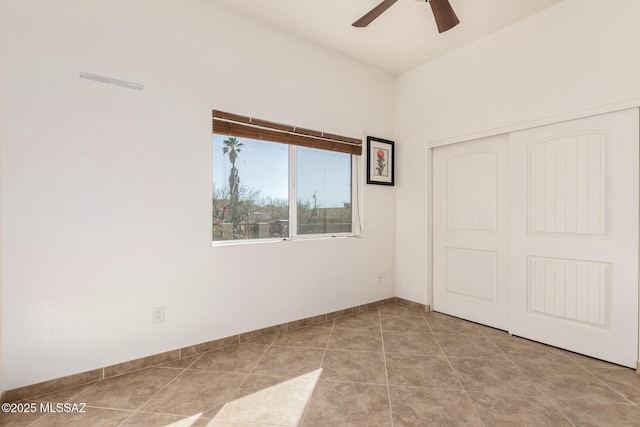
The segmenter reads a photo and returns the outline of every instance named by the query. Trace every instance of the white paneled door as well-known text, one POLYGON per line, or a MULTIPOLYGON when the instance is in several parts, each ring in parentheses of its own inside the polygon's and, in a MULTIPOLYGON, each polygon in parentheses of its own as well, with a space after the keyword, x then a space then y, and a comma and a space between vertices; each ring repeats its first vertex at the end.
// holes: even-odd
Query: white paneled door
POLYGON ((513 334, 634 368, 638 360, 638 229, 639 133, 638 110, 626 110, 513 133, 510 138, 510 226, 509 263, 511 295, 509 329, 513 334))
POLYGON ((433 151, 434 196, 433 220, 434 242, 434 291, 433 306, 435 310, 507 330, 508 257, 507 247, 508 239, 508 136, 501 135, 474 141, 439 148, 433 151))
POLYGON ((639 131, 638 109, 633 109, 570 121, 433 149, 433 306, 435 310, 509 331, 513 334, 634 368, 638 360, 638 313, 639 131))

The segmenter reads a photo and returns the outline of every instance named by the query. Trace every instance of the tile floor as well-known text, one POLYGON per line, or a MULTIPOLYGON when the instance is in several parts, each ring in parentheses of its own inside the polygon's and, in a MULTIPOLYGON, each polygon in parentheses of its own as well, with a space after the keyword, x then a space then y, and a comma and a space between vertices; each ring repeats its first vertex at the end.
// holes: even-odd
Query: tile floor
POLYGON ((185 359, 123 375, 85 386, 34 398, 30 402, 55 402, 86 403, 86 413, 30 414, 0 414, 0 425, 11 426, 295 426, 456 426, 640 426, 640 376, 635 371, 508 335, 496 330, 437 313, 426 313, 399 305, 389 305, 374 310, 185 359))

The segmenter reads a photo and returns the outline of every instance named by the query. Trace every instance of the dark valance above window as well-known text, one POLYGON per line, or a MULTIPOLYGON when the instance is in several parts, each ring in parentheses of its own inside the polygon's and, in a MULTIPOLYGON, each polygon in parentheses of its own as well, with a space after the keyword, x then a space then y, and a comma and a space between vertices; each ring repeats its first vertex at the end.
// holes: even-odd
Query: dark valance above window
POLYGON ((212 114, 213 122, 213 133, 288 144, 333 151, 356 155, 362 155, 362 140, 353 138, 300 128, 219 111, 213 110, 212 114))

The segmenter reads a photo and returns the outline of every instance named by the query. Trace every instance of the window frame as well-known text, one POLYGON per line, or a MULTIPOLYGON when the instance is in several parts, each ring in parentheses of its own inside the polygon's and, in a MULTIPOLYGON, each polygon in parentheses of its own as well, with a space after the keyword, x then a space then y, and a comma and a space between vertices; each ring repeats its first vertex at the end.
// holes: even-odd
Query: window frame
MULTIPOLYGON (((253 138, 249 136, 240 136, 250 140, 262 140, 273 143, 286 144, 288 148, 288 200, 289 204, 288 237, 276 237, 245 239, 213 240, 213 222, 211 221, 211 230, 210 235, 212 246, 218 246, 302 240, 311 240, 356 237, 361 237, 360 206, 360 197, 359 172, 362 159, 362 141, 358 139, 304 129, 294 127, 213 110, 213 134, 217 134, 238 137, 234 133, 221 131, 220 123, 233 123, 234 126, 246 124, 250 127, 260 129, 264 128, 269 129, 269 125, 282 134, 283 141, 276 140, 278 134, 270 133, 267 138, 253 138), (350 156, 351 232, 302 234, 298 234, 297 197, 297 173, 298 169, 297 154, 297 146, 321 150, 340 152, 350 156), (291 134, 298 135, 294 143, 286 142, 291 134), (323 148, 314 146, 318 142, 323 148)), ((251 128, 248 132, 253 133, 251 128)))
POLYGON ((356 226, 356 220, 355 209, 359 208, 355 201, 359 199, 356 191, 358 186, 354 184, 357 177, 355 172, 357 168, 356 162, 359 161, 358 156, 350 155, 350 167, 351 221, 351 231, 347 232, 331 233, 324 233, 302 234, 298 234, 297 199, 297 182, 293 182, 297 180, 297 153, 296 146, 289 145, 290 155, 290 167, 289 171, 290 177, 290 192, 289 219, 290 235, 289 239, 316 239, 342 237, 353 237, 356 235, 354 231, 356 226), (292 172, 291 163, 293 163, 295 168, 293 171, 293 179, 291 178, 292 172), (291 203, 292 194, 295 194, 295 203, 291 203), (293 222, 291 218, 294 218, 293 222))

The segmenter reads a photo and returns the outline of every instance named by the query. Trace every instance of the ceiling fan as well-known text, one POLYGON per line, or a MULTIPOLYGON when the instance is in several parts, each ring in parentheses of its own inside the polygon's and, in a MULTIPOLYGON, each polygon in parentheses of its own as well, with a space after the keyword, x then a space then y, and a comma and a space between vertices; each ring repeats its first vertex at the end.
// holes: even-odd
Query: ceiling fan
MULTIPOLYGON (((430 3, 438 29, 439 33, 444 32, 454 27, 460 22, 455 13, 448 0, 416 0, 419 1, 425 1, 430 3)), ((377 18, 398 0, 384 0, 359 19, 352 24, 355 27, 365 27, 377 18)))

